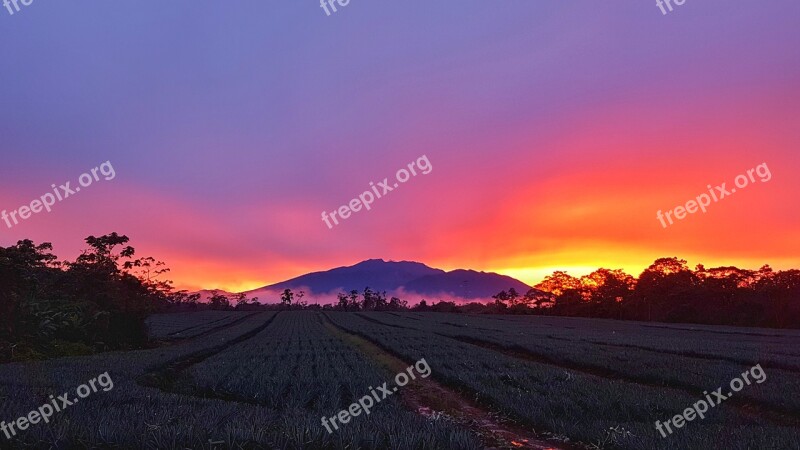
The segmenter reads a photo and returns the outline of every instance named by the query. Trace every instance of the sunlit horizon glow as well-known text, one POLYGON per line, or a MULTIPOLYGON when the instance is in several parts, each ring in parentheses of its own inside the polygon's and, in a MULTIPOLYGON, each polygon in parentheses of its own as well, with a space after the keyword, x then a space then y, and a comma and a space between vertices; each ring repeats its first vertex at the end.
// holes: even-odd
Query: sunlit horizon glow
POLYGON ((739 3, 709 0, 664 17, 653 4, 528 2, 502 9, 486 1, 450 4, 365 3, 328 19, 315 3, 225 4, 179 0, 152 9, 126 0, 95 6, 91 16, 67 4, 43 4, 4 22, 0 37, 15 44, 3 50, 8 70, 0 87, 0 148, 4 161, 0 183, 0 210, 13 210, 103 162, 113 162, 117 178, 97 184, 10 229, 0 222, 0 246, 25 238, 52 243, 59 258, 75 259, 86 236, 117 232, 128 235, 138 254, 166 261, 177 288, 243 291, 372 258, 416 261, 446 270, 461 268, 502 273, 532 285, 557 269, 579 277, 599 268, 622 269, 636 277, 658 257, 680 256, 691 265, 789 268, 800 267, 800 210, 795 205, 800 192, 800 60, 786 47, 800 41, 799 2, 739 3), (337 208, 425 153, 434 168, 330 230, 319 215, 337 208), (671 209, 761 163, 768 163, 773 179, 754 184, 664 230, 655 212, 671 209))

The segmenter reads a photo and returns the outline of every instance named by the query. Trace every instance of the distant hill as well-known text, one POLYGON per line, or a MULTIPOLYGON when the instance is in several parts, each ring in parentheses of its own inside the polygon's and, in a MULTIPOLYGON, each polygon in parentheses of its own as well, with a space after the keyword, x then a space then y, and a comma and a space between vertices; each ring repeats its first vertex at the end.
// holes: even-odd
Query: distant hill
POLYGON ((459 269, 448 272, 417 262, 402 261, 398 262, 379 259, 370 259, 351 266, 340 267, 325 271, 311 273, 247 292, 248 294, 287 289, 307 289, 317 294, 335 291, 363 290, 367 286, 374 290, 392 292, 400 290, 425 296, 432 296, 446 294, 465 299, 487 299, 498 292, 512 288, 523 294, 531 287, 511 277, 498 274, 459 269))
POLYGON ((278 290, 289 289, 307 288, 316 293, 322 293, 337 290, 361 290, 368 286, 374 289, 387 290, 395 290, 412 280, 422 277, 432 275, 445 274, 442 270, 432 268, 422 263, 385 261, 381 259, 370 259, 351 266, 335 268, 327 271, 315 272, 304 275, 258 289, 278 290))
POLYGON ((216 293, 230 296, 234 295, 233 293, 226 291, 222 289, 205 289, 197 291, 191 292, 193 294, 200 294, 201 296, 199 300, 202 303, 206 303, 212 296, 216 291, 216 293))
POLYGON ((448 293, 466 299, 487 299, 501 291, 513 288, 521 294, 525 294, 530 288, 528 285, 511 277, 494 273, 481 272, 459 269, 449 272, 421 277, 411 281, 404 286, 404 290, 421 294, 448 293))

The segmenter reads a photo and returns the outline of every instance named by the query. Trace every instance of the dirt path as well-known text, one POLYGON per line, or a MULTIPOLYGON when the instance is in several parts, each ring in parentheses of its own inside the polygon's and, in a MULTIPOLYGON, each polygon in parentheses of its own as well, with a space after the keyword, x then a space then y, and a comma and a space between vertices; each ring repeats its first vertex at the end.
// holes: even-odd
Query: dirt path
MULTIPOLYGON (((488 449, 524 449, 547 450, 564 450, 584 448, 566 444, 557 440, 546 440, 534 432, 516 425, 509 419, 485 409, 454 391, 438 383, 431 378, 418 378, 403 388, 400 395, 401 401, 406 407, 428 418, 440 420, 449 420, 471 430, 480 437, 488 449)), ((333 324, 324 314, 319 314, 320 319, 326 328, 334 335, 357 348, 369 358, 383 366, 392 373, 404 372, 409 364, 361 336, 355 335, 333 324)))

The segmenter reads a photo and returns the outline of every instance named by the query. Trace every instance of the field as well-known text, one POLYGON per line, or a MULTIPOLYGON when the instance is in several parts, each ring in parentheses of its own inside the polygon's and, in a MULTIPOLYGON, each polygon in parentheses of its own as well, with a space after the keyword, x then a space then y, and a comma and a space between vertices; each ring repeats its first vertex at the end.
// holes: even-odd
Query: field
POLYGON ((108 371, 114 389, 98 391, 9 439, 0 432, 0 448, 85 448, 220 449, 226 448, 401 449, 559 448, 656 449, 800 449, 800 332, 529 316, 477 316, 445 313, 292 311, 250 312, 207 312, 153 315, 147 324, 159 348, 0 366, 0 419, 9 423, 49 402, 49 395, 74 394, 78 386, 108 371), (679 414, 721 386, 727 394, 730 382, 759 363, 767 378, 747 385, 705 414, 663 438, 653 425, 679 414), (350 406, 385 384, 396 386, 396 374, 418 368, 423 359, 429 370, 373 404, 369 415, 352 413, 350 406), (320 419, 333 417, 348 408, 353 416, 330 429, 320 419))

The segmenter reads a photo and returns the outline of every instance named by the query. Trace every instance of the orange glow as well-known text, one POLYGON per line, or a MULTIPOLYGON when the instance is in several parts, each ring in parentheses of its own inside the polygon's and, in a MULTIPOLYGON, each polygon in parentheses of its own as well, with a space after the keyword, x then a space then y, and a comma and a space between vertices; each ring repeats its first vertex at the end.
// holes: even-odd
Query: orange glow
MULTIPOLYGON (((657 258, 675 256, 710 267, 726 265, 755 269, 767 263, 776 269, 800 268, 800 233, 796 233, 800 210, 794 207, 799 190, 794 174, 800 172, 796 113, 790 106, 797 95, 796 82, 740 92, 716 92, 700 95, 689 105, 658 97, 639 100, 640 91, 601 107, 574 110, 557 117, 560 132, 532 132, 538 121, 520 121, 519 125, 456 137, 427 153, 434 168, 430 174, 414 180, 331 231, 319 219, 320 210, 330 210, 356 196, 376 177, 388 174, 412 156, 393 158, 370 173, 331 178, 306 192, 259 198, 224 198, 216 202, 190 193, 147 187, 122 177, 60 204, 51 213, 38 215, 2 235, 4 246, 23 238, 53 242, 60 258, 77 257, 84 237, 115 231, 128 235, 139 256, 153 256, 167 263, 177 287, 190 290, 219 288, 229 291, 250 290, 305 274, 376 258, 417 261, 446 270, 462 268, 499 272, 533 285, 557 269, 578 277, 600 268, 622 269, 636 277, 657 258), (734 177, 764 162, 770 165, 772 180, 754 185, 664 229, 655 214, 681 205, 707 191, 708 184, 732 183, 734 177), (328 189, 340 189, 334 201, 317 199, 328 189), (497 155, 485 150, 499 147, 497 155)), ((9 208, 28 202, 52 181, 67 177, 55 167, 33 182, 0 180, 0 201, 9 208)), ((387 155, 420 139, 412 133, 387 155)), ((448 105, 431 106, 443 115, 448 105)))

